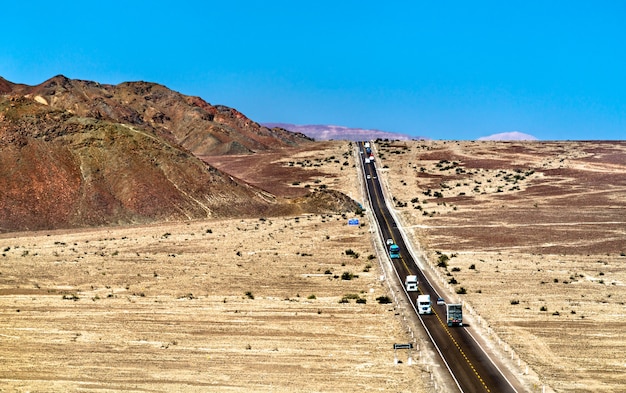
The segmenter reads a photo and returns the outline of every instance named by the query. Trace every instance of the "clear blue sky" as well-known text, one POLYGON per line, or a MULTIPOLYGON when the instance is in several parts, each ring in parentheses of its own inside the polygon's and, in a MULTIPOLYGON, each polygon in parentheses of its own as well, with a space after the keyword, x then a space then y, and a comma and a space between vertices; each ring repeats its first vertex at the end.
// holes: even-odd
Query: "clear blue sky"
POLYGON ((439 139, 473 139, 501 132, 520 131, 544 140, 593 139, 626 139, 626 1, 457 1, 293 1, 251 1, 235 0, 203 1, 109 1, 103 2, 65 1, 12 1, 2 5, 2 33, 0 37, 0 76, 10 81, 34 86, 60 73, 70 78, 114 84, 140 80, 157 82, 184 94, 200 96, 210 103, 232 106, 257 122, 282 122, 300 124, 330 124, 383 130, 439 139))

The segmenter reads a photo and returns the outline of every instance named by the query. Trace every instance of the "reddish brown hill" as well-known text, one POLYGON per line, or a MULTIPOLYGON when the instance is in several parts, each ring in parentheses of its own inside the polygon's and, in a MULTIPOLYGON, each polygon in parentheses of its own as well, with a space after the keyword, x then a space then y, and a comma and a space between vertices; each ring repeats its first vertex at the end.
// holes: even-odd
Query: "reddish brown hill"
POLYGON ((234 178, 206 164, 190 151, 206 153, 247 152, 280 148, 308 140, 290 132, 261 127, 233 109, 211 106, 200 99, 181 95, 158 85, 140 82, 110 86, 56 77, 41 85, 33 87, 0 80, 0 89, 7 92, 0 95, 0 231, 31 230, 217 217, 253 216, 322 211, 327 212, 353 209, 353 202, 343 195, 332 193, 314 193, 299 200, 284 200, 234 178))
POLYGON ((209 167, 196 157, 179 147, 142 130, 105 121, 75 116, 65 111, 54 110, 22 98, 12 100, 0 99, 0 230, 24 230, 109 224, 241 215, 272 210, 272 204, 259 196, 257 190, 232 180, 229 176, 209 167))
POLYGON ((264 151, 310 142, 312 140, 303 134, 290 132, 279 128, 270 129, 252 121, 236 110, 222 105, 213 106, 198 97, 186 96, 155 83, 141 82, 128 82, 115 85, 100 84, 95 82, 69 79, 60 75, 34 86, 7 84, 12 87, 11 93, 28 97, 58 109, 63 109, 80 116, 116 122, 131 125, 138 128, 151 130, 162 137, 179 144, 196 155, 237 154, 264 151))

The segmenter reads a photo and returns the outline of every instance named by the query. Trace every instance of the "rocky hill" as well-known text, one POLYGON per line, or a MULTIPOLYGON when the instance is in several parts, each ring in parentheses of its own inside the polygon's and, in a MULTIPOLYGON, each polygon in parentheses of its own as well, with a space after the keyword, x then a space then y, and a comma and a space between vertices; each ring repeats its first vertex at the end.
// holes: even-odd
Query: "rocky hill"
POLYGON ((197 155, 233 154, 251 153, 304 143, 311 140, 304 135, 277 128, 271 129, 254 122, 236 110, 222 105, 211 105, 199 97, 187 96, 176 92, 156 83, 140 82, 128 82, 115 85, 100 84, 95 82, 69 79, 60 75, 52 78, 37 86, 29 86, 12 83, 0 78, 0 92, 27 97, 52 108, 65 110, 79 116, 125 124, 151 131, 160 136, 178 144, 197 155))
POLYGON ((257 152, 310 143, 310 138, 286 130, 263 127, 231 108, 210 105, 200 98, 185 96, 153 83, 137 82, 111 86, 57 76, 37 86, 15 84, 0 78, 0 231, 31 230, 216 217, 266 215, 319 208, 323 210, 344 209, 348 198, 318 195, 303 199, 302 203, 285 203, 279 198, 215 169, 200 159, 200 155, 257 152))

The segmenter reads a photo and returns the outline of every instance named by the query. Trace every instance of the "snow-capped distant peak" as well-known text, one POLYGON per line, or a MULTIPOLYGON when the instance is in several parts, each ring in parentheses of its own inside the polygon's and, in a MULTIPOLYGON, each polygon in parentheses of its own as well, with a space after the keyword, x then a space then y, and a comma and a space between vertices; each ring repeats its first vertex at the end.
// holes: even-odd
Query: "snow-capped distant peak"
POLYGON ((493 134, 492 135, 478 138, 477 140, 482 141, 534 141, 539 140, 535 136, 516 131, 508 132, 493 134))

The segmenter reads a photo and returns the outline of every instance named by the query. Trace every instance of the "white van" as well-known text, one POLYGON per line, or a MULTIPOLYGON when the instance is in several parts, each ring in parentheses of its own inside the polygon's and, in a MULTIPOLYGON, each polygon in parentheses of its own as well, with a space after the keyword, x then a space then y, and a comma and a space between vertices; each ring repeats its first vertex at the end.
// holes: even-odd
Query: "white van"
POLYGON ((432 312, 430 295, 419 295, 417 299, 417 303, 418 313, 421 314, 431 314, 432 312))

